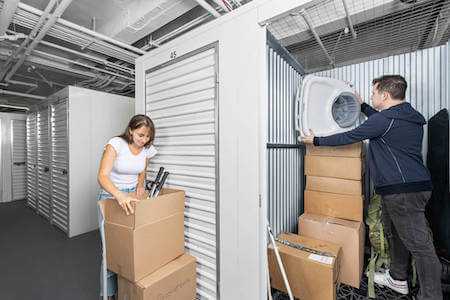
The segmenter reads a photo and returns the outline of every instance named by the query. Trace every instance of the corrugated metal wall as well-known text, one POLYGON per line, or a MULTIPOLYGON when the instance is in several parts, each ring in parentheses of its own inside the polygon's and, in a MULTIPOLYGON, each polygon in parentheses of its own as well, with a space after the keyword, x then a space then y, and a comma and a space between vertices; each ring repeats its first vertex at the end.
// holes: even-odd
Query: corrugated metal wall
POLYGON ((371 80, 384 74, 399 74, 405 77, 409 85, 407 91, 406 100, 409 102, 428 119, 441 109, 449 107, 450 91, 450 42, 445 45, 410 53, 392 56, 384 58, 338 68, 317 73, 316 75, 322 76, 326 76, 352 82, 366 101, 370 101, 371 85, 371 80))
POLYGON ((295 96, 301 76, 296 68, 289 63, 285 56, 279 54, 280 49, 274 45, 268 44, 267 50, 268 68, 269 103, 268 108, 268 143, 267 147, 268 155, 268 218, 275 236, 282 231, 297 232, 297 219, 303 210, 303 167, 303 149, 298 145, 294 122, 294 106, 295 96))

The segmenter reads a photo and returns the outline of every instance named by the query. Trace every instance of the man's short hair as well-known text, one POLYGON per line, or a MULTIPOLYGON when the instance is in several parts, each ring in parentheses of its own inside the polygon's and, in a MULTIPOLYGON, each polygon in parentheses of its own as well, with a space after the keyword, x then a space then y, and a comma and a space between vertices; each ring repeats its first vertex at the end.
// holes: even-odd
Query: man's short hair
POLYGON ((374 86, 376 85, 377 90, 381 92, 388 92, 393 99, 404 100, 407 88, 407 83, 403 76, 397 75, 385 75, 380 77, 373 79, 372 83, 374 86))

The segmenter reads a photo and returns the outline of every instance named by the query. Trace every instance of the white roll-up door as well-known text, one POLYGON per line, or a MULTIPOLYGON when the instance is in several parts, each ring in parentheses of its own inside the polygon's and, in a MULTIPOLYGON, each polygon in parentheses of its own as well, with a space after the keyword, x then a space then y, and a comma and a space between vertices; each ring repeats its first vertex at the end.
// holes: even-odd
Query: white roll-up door
POLYGON ((38 167, 38 212, 48 219, 50 219, 51 215, 50 188, 50 154, 49 131, 48 108, 43 109, 38 111, 37 118, 37 143, 38 147, 37 151, 38 167))
POLYGON ((68 233, 69 219, 69 191, 68 170, 69 166, 68 147, 68 111, 67 113, 68 98, 60 101, 59 102, 51 105, 51 168, 51 193, 52 203, 51 207, 52 213, 52 222, 58 227, 67 233, 68 233))
POLYGON ((11 147, 12 151, 12 200, 16 200, 25 199, 26 191, 26 120, 16 120, 12 119, 11 122, 12 143, 11 147))
POLYGON ((218 139, 217 80, 217 52, 215 46, 210 46, 178 58, 146 72, 146 113, 154 121, 156 128, 155 146, 158 150, 157 156, 151 160, 149 168, 149 177, 153 178, 161 165, 170 173, 167 182, 170 187, 186 190, 185 217, 185 246, 187 251, 197 258, 197 294, 200 299, 218 299, 217 291, 219 270, 218 248, 219 244, 218 231, 218 174, 218 139))
POLYGON ((32 112, 27 117, 26 132, 27 154, 27 161, 26 165, 27 167, 26 194, 27 204, 31 207, 36 210, 37 208, 37 127, 37 112, 32 112))

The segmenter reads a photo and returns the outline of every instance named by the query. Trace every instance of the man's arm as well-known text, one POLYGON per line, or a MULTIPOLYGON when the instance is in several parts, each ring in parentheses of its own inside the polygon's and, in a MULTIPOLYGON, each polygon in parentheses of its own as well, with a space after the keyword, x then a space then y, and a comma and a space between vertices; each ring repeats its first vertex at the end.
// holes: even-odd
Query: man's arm
POLYGON ((350 144, 377 137, 382 135, 387 129, 389 125, 390 120, 380 114, 376 114, 369 118, 362 124, 356 128, 350 131, 329 136, 325 137, 314 137, 313 142, 314 146, 336 146, 350 144))
POLYGON ((368 118, 369 117, 375 113, 379 112, 373 108, 368 104, 364 102, 362 103, 361 104, 361 112, 365 114, 368 118))

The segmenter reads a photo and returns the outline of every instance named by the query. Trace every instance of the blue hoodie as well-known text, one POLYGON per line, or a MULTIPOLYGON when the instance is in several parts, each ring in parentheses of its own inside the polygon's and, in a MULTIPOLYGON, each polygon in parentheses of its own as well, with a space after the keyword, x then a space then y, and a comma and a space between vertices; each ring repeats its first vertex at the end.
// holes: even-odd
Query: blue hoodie
POLYGON ((361 104, 361 111, 369 118, 358 127, 350 131, 325 137, 314 137, 314 146, 334 146, 350 144, 369 139, 370 141, 367 156, 372 179, 374 183, 376 193, 382 195, 426 191, 432 190, 431 180, 429 170, 423 165, 422 154, 423 125, 427 124, 423 116, 418 112, 407 102, 403 102, 388 109, 378 112, 366 103, 361 104))

